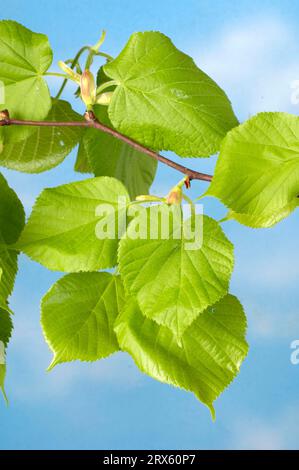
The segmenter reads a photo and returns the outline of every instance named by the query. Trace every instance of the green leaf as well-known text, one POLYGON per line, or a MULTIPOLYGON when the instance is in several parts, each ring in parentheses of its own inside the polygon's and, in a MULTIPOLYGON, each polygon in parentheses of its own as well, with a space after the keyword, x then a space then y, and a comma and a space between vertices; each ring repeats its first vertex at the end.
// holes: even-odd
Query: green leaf
MULTIPOLYGON (((104 65, 102 65, 99 69, 97 73, 96 82, 98 87, 104 83, 105 83, 111 80, 109 78, 104 71, 104 65)), ((112 85, 105 89, 105 91, 112 91, 115 89, 115 85, 112 85)))
MULTIPOLYGON (((135 199, 136 195, 147 194, 156 174, 157 162, 141 152, 137 151, 127 144, 109 135, 94 129, 88 129, 83 138, 80 144, 76 166, 75 168, 80 171, 80 168, 88 172, 90 168, 96 176, 112 176, 122 181, 128 190, 131 198, 135 199)), ((113 128, 111 123, 107 114, 107 108, 100 106, 96 106, 95 110, 97 118, 106 125, 113 128)))
POLYGON ((199 400, 209 407, 211 414, 215 418, 213 403, 216 399, 238 374, 242 363, 248 352, 248 346, 245 339, 246 329, 246 318, 241 305, 234 296, 227 295, 219 302, 202 313, 185 332, 181 339, 181 347, 177 342, 172 332, 167 328, 143 316, 136 302, 132 298, 129 302, 126 309, 117 320, 115 329, 119 343, 121 349, 130 354, 141 371, 160 381, 185 389, 194 393, 199 400))
POLYGON ((5 400, 8 404, 8 400, 7 398, 4 387, 6 372, 6 352, 5 350, 11 336, 12 329, 13 327, 10 315, 7 311, 0 308, 0 390, 1 390, 5 400))
POLYGON ((0 173, 0 306, 5 306, 12 291, 17 270, 17 252, 9 246, 13 245, 17 240, 24 226, 25 220, 24 211, 22 205, 14 191, 9 187, 4 177, 0 173))
POLYGON ((244 214, 237 213, 231 210, 228 213, 225 220, 235 220, 240 223, 247 226, 254 228, 269 228, 282 220, 287 217, 298 207, 299 203, 299 199, 294 200, 289 204, 277 211, 270 214, 259 216, 244 214))
POLYGON ((230 217, 236 219, 246 225, 257 227, 269 227, 288 215, 297 207, 299 191, 299 117, 285 113, 260 113, 230 132, 223 142, 214 177, 206 195, 216 196, 232 211, 230 217))
MULTIPOLYGON (((6 347, 10 339, 13 327, 11 317, 7 311, 0 308, 0 340, 4 345, 6 347)), ((0 363, 1 361, 1 356, 0 358, 0 363)))
POLYGON ((176 223, 170 224, 168 240, 163 233, 166 225, 160 221, 166 221, 171 209, 165 206, 154 206, 146 210, 145 216, 138 217, 130 223, 125 237, 121 240, 118 255, 120 273, 129 294, 136 297, 142 311, 146 316, 171 329, 177 336, 181 336, 185 330, 202 311, 217 301, 227 293, 233 266, 233 247, 216 221, 206 216, 196 215, 193 221, 197 225, 191 228, 195 234, 189 233, 190 219, 184 222, 184 230, 181 239, 177 239, 178 227, 176 223), (147 233, 138 238, 135 237, 136 227, 140 219, 140 225, 147 227, 147 233))
POLYGON ((124 294, 120 277, 104 272, 80 273, 67 275, 54 284, 42 301, 42 326, 47 342, 55 355, 49 369, 60 363, 76 360, 91 361, 106 357, 119 349, 116 337, 113 329, 115 320, 123 306, 124 300, 124 294))
POLYGON ((88 139, 89 132, 90 130, 88 129, 84 131, 83 137, 79 145, 78 152, 75 163, 74 168, 75 171, 81 173, 92 174, 93 170, 89 161, 87 151, 86 153, 85 146, 85 139, 88 139))
POLYGON ((174 46, 169 38, 158 32, 133 33, 125 47, 118 57, 104 66, 104 73, 118 83, 109 106, 109 118, 116 129, 143 144, 156 150, 171 150, 182 156, 197 157, 209 156, 218 150, 221 142, 227 131, 238 124, 227 97, 214 81, 198 68, 190 57, 180 51, 174 46))
MULTIPOLYGON (((82 129, 74 127, 37 127, 26 139, 16 142, 6 144, 4 143, 2 151, 0 154, 0 165, 19 171, 30 173, 37 173, 51 169, 61 163, 79 141, 82 135, 82 129)), ((53 121, 82 121, 82 116, 72 110, 70 104, 65 101, 53 99, 53 105, 46 120, 53 121)))
POLYGON ((0 363, 0 389, 3 395, 5 401, 8 405, 8 399, 5 391, 4 384, 5 386, 6 369, 6 365, 0 363))
POLYGON ((116 265, 117 259, 118 235, 122 236, 122 232, 118 230, 118 224, 125 216, 129 198, 125 188, 117 179, 106 177, 97 177, 44 190, 38 198, 34 206, 32 213, 16 247, 25 253, 34 260, 53 270, 68 272, 87 271, 110 268, 116 265), (99 238, 99 225, 108 228, 107 237, 99 238))
MULTIPOLYGON (((11 118, 37 120, 44 119, 47 115, 51 107, 51 100, 48 87, 42 76, 48 69, 52 62, 52 52, 47 37, 42 34, 38 34, 31 31, 20 24, 9 20, 4 20, 0 22, 0 80, 4 85, 5 97, 3 107, 8 108, 11 118)), ((15 141, 29 134, 28 128, 21 127, 17 128, 5 128, 5 141, 15 141)))
POLYGON ((8 306, 8 299, 13 289, 15 278, 17 271, 17 252, 10 246, 16 242, 24 226, 25 220, 24 210, 21 203, 13 190, 8 185, 4 177, 0 173, 0 388, 7 403, 7 398, 5 393, 4 386, 6 371, 5 349, 10 338, 12 329, 12 322, 9 314, 10 310, 8 306))
POLYGON ((0 241, 0 308, 7 308, 7 298, 11 295, 13 288, 18 268, 17 259, 18 255, 15 250, 10 250, 6 245, 2 245, 0 241))

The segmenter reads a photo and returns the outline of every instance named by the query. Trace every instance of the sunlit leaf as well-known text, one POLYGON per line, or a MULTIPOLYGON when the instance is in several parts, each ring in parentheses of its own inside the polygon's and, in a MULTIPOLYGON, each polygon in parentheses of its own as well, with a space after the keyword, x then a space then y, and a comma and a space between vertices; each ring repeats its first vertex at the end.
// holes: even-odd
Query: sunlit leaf
POLYGON ((176 239, 178 230, 175 223, 170 225, 168 238, 163 233, 169 213, 169 207, 164 205, 152 207, 147 210, 144 221, 140 219, 142 226, 147 226, 147 231, 142 237, 135 237, 136 225, 136 220, 131 221, 125 237, 121 240, 118 255, 120 272, 129 295, 135 296, 144 314, 157 322, 170 328, 179 337, 198 315, 209 306, 213 304, 227 293, 233 266, 233 248, 216 221, 206 216, 197 215, 195 219, 196 224, 190 233, 187 229, 191 220, 184 221, 185 233, 181 233, 181 239, 176 239))
POLYGON ((155 322, 143 316, 135 300, 131 299, 126 309, 117 321, 115 329, 121 349, 127 351, 133 358, 138 367, 145 373, 158 380, 184 389, 193 392, 199 400, 209 407, 213 417, 215 417, 213 403, 216 399, 238 374, 242 363, 248 352, 248 346, 245 339, 246 327, 246 318, 241 305, 234 296, 228 295, 217 303, 203 312, 184 333, 179 346, 173 334, 167 327, 159 325, 155 322))
POLYGON ((243 224, 255 227, 267 227, 276 223, 288 215, 298 206, 299 184, 299 117, 285 113, 260 113, 233 130, 228 134, 223 143, 212 182, 206 194, 218 197, 231 211, 230 218, 235 218, 243 224))
POLYGON ((197 67, 191 58, 177 49, 168 37, 158 32, 146 32, 142 33, 134 33, 123 50, 116 59, 108 63, 104 67, 105 74, 118 83, 109 106, 109 118, 116 129, 145 145, 156 150, 171 150, 182 156, 197 157, 208 156, 216 152, 219 148, 221 141, 229 129, 237 125, 237 120, 232 110, 230 102, 225 94, 212 79, 197 67))
POLYGON ((8 402, 4 387, 6 372, 6 347, 8 343, 11 336, 12 329, 13 327, 10 315, 7 311, 0 308, 0 390, 2 393, 6 402, 8 402))
MULTIPOLYGON (((79 141, 82 135, 82 129, 78 127, 36 127, 33 132, 25 139, 15 142, 4 144, 1 152, 0 150, 0 165, 22 172, 33 173, 38 173, 53 168, 62 162, 79 141)), ((83 121, 82 116, 72 110, 70 104, 62 100, 53 100, 53 105, 46 120, 53 121, 83 121)))
POLYGON ((15 193, 8 185, 4 177, 0 173, 0 304, 2 307, 7 304, 7 300, 12 291, 17 270, 17 250, 10 248, 17 240, 24 226, 25 218, 24 211, 21 203, 15 193))
POLYGON ((80 273, 67 275, 54 284, 42 300, 42 326, 47 341, 54 354, 50 369, 60 363, 76 360, 93 361, 108 356, 119 349, 116 337, 113 330, 115 319, 122 309, 124 301, 124 294, 120 277, 104 272, 94 273, 80 273))
MULTIPOLYGON (((11 117, 17 119, 28 119, 37 120, 44 119, 47 115, 51 107, 51 100, 48 87, 42 75, 47 71, 52 62, 52 51, 49 44, 48 39, 45 35, 32 32, 17 22, 9 20, 4 20, 0 22, 0 81, 4 86, 4 99, 0 106, 8 109, 11 117)), ((13 142, 27 135, 33 130, 23 127, 13 127, 9 128, 5 128, 5 142, 11 141, 13 142)))
POLYGON ((97 177, 44 190, 38 198, 33 208, 32 213, 16 247, 34 260, 53 270, 68 272, 89 271, 110 268, 116 265, 117 259, 118 236, 122 235, 119 230, 118 221, 124 218, 129 200, 127 192, 122 183, 113 178, 105 177, 97 177), (100 238, 98 231, 99 224, 107 228, 108 232, 106 238, 104 229, 100 238))

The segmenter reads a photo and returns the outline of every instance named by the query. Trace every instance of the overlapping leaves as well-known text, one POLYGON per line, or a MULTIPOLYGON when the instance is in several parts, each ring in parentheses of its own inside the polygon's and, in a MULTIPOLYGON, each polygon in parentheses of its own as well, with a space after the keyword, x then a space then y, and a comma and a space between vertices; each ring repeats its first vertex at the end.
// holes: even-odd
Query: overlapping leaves
MULTIPOLYGON (((76 360, 91 361, 103 358, 120 349, 130 353, 140 369, 156 379, 191 391, 214 412, 213 402, 237 374, 247 352, 245 315, 237 299, 227 294, 233 265, 233 249, 217 222, 208 217, 197 215, 164 235, 161 219, 170 209, 167 205, 139 210, 146 218, 134 217, 127 229, 127 219, 131 198, 148 192, 156 173, 156 162, 125 144, 94 129, 84 130, 62 127, 19 128, 7 127, 0 149, 0 164, 16 170, 35 173, 49 169, 60 163, 82 137, 76 167, 80 171, 91 170, 97 177, 45 190, 39 196, 23 232, 24 216, 22 205, 0 175, 0 348, 0 388, 4 391, 6 348, 12 328, 8 302, 17 268, 17 248, 50 269, 72 273, 56 282, 42 300, 42 328, 54 356, 50 369, 60 363, 76 360), (119 263, 119 275, 96 271, 114 267, 119 263), (145 237, 133 235, 145 226, 145 237)), ((172 150, 182 156, 208 156, 217 151, 224 136, 237 122, 228 99, 223 91, 164 35, 156 32, 135 33, 119 56, 100 72, 113 80, 115 88, 108 110, 95 107, 95 113, 102 122, 157 150, 172 150)), ((1 21, 0 26, 0 78, 5 84, 5 106, 14 118, 37 120, 76 121, 83 119, 65 101, 51 99, 43 76, 52 62, 52 53, 47 38, 11 21, 1 21)), ((252 217, 252 213, 233 206, 230 216, 252 217)), ((285 197, 279 210, 288 211, 296 199, 285 197)), ((182 223, 181 207, 175 206, 168 222, 178 217, 182 223)))
POLYGON ((170 328, 177 336, 181 336, 185 330, 201 312, 224 296, 227 292, 233 267, 233 247, 222 231, 217 222, 208 217, 200 215, 195 216, 193 220, 182 221, 180 207, 174 217, 170 218, 170 210, 168 205, 150 207, 140 216, 130 223, 125 237, 121 240, 118 259, 120 272, 128 293, 136 297, 143 313, 150 318, 170 328), (135 238, 136 224, 146 226, 146 232, 142 238, 135 238), (167 234, 162 232, 167 228, 167 234))
MULTIPOLYGON (((110 176, 119 179, 126 187, 132 199, 141 194, 147 194, 156 174, 157 162, 123 142, 107 134, 100 132, 95 129, 88 129, 84 134, 79 147, 78 155, 75 170, 83 172, 90 172, 97 176, 110 176)), ((113 127, 110 121, 105 107, 95 106, 95 112, 97 117, 101 122, 109 127, 113 127)))
MULTIPOLYGON (((16 142, 4 143, 0 156, 0 165, 22 172, 33 173, 37 173, 48 170, 61 163, 64 159, 76 145, 82 137, 82 129, 78 127, 36 127, 26 138, 16 142)), ((55 122, 64 121, 82 121, 82 117, 72 109, 69 103, 65 101, 52 99, 53 105, 46 120, 55 122)))
POLYGON ((143 315, 136 301, 131 299, 122 315, 118 318, 115 330, 121 348, 131 354, 139 368, 145 373, 156 379, 192 392, 205 404, 209 407, 213 417, 215 417, 213 402, 235 377, 239 372, 240 366, 247 354, 248 346, 245 339, 246 327, 246 318, 239 302, 235 297, 228 295, 213 306, 204 311, 183 334, 180 346, 177 342, 172 332, 167 327, 159 325, 154 321, 147 318, 143 315))
POLYGON ((17 240, 24 226, 25 220, 24 210, 21 203, 12 189, 8 185, 4 177, 0 173, 0 306, 5 306, 10 295, 13 289, 14 282, 17 271, 17 251, 11 247, 17 240))
POLYGON ((8 185, 4 177, 0 173, 0 387, 6 399, 4 388, 4 383, 6 372, 6 347, 10 337, 12 328, 12 324, 8 302, 9 297, 13 289, 15 277, 17 272, 17 259, 18 253, 12 246, 17 240, 24 226, 25 218, 22 205, 14 192, 8 185))
MULTIPOLYGON (((124 309, 125 299, 121 278, 107 273, 81 273, 68 275, 56 283, 44 298, 42 304, 42 325, 47 340, 55 355, 51 367, 59 363, 78 359, 87 361, 99 359, 121 349, 129 352, 143 371, 158 379, 191 391, 213 411, 213 402, 239 371, 241 363, 247 352, 247 346, 244 338, 246 322, 242 309, 233 297, 226 297, 214 306, 216 301, 225 296, 232 267, 232 246, 225 237, 216 222, 204 217, 203 244, 188 253, 183 244, 196 242, 191 238, 180 240, 159 238, 155 241, 130 239, 134 225, 138 224, 136 216, 131 223, 121 243, 119 252, 120 272, 130 297, 124 314, 119 317, 124 309), (115 320, 117 337, 113 331, 115 320), (155 315, 149 315, 151 307, 155 315), (153 307, 159 307, 156 313, 153 307), (152 299, 159 300, 153 304, 152 299)), ((82 196, 82 191, 76 192, 78 183, 55 189, 55 210, 59 221, 66 218, 62 216, 73 203, 66 195, 73 197, 77 193, 76 205, 82 196), (64 211, 59 215, 58 206, 64 211)), ((35 257, 43 252, 43 263, 47 258, 64 263, 64 252, 55 253, 47 251, 53 240, 40 236, 31 245, 35 257)), ((96 196, 91 182, 98 181, 97 189, 105 187, 105 193, 110 195, 117 182, 111 178, 97 178, 85 181, 84 191, 96 196)), ((51 206, 51 198, 46 197, 41 205, 39 199, 34 210, 42 220, 45 229, 51 206)), ((31 238, 37 236, 36 227, 31 221, 26 236, 22 235, 20 245, 27 239, 23 248, 26 253, 31 238)), ((161 233, 159 220, 151 217, 151 222, 158 220, 158 228, 152 225, 151 232, 161 233)), ((161 206, 153 211, 169 211, 168 206, 161 206)), ((93 244, 88 243, 89 255, 92 256, 93 244)), ((143 208, 140 212, 148 216, 150 209, 143 208)), ((176 208, 174 212, 181 214, 180 208, 176 208)), ((69 237, 65 246, 72 244, 69 237)), ((75 204, 77 216, 81 213, 75 204)))

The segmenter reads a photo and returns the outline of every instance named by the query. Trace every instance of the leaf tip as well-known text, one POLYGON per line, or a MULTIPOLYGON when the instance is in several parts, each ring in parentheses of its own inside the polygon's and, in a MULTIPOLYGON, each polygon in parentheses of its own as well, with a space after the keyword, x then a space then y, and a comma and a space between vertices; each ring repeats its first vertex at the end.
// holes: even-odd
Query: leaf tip
POLYGON ((54 368, 59 362, 59 360, 57 356, 54 356, 52 361, 46 370, 48 372, 52 371, 54 368))
POLYGON ((4 400, 6 404, 6 406, 9 406, 9 401, 4 388, 5 387, 1 386, 1 390, 4 400))
POLYGON ((216 415, 215 408, 214 409, 213 405, 208 405, 208 407, 210 411, 212 419, 212 420, 215 424, 216 419, 216 415))

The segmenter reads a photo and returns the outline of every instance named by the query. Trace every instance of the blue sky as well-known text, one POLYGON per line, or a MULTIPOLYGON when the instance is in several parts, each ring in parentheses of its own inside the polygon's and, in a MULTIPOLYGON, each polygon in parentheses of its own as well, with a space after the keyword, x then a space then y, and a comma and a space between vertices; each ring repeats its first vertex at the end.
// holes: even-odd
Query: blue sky
MULTIPOLYGON (((290 363, 290 343, 299 338, 298 283, 299 271, 298 230, 298 211, 271 230, 252 230, 228 221, 223 227, 236 246, 236 265, 231 289, 242 301, 248 316, 248 338, 251 348, 239 377, 216 403, 217 421, 212 423, 208 410, 190 394, 159 383, 141 374, 127 355, 121 353, 94 364, 73 363, 59 366, 50 373, 44 372, 52 356, 42 337, 39 321, 39 303, 42 296, 59 276, 20 256, 20 269, 12 302, 15 313, 15 330, 8 352, 7 392, 10 398, 9 409, 0 402, 0 449, 168 449, 299 448, 297 425, 299 418, 299 367, 290 363)), ((199 66, 212 76, 227 92, 241 121, 261 110, 286 111, 297 114, 299 108, 291 103, 291 83, 299 78, 299 50, 297 33, 299 6, 295 1, 225 1, 129 0, 73 1, 11 0, 1 5, 1 18, 15 19, 33 30, 47 34, 55 52, 54 71, 58 60, 69 58, 82 44, 95 42, 104 27, 108 32, 105 49, 113 55, 120 50, 132 32, 144 30, 159 30, 170 36, 177 46, 194 57, 199 66)), ((29 213, 35 198, 44 187, 53 186, 81 178, 72 171, 75 155, 74 151, 59 168, 40 175, 26 175, 4 170, 10 185, 17 191, 29 213)), ((178 174, 160 167, 152 192, 163 193, 178 180, 178 174)), ((206 200, 205 213, 218 217, 225 209, 216 201, 206 200)), ((189 161, 194 168, 211 171, 216 159, 189 161)), ((191 195, 196 196, 203 187, 203 183, 194 183, 191 195)), ((69 90, 66 95, 80 111, 69 90)), ((51 88, 58 86, 51 80, 51 88)))

